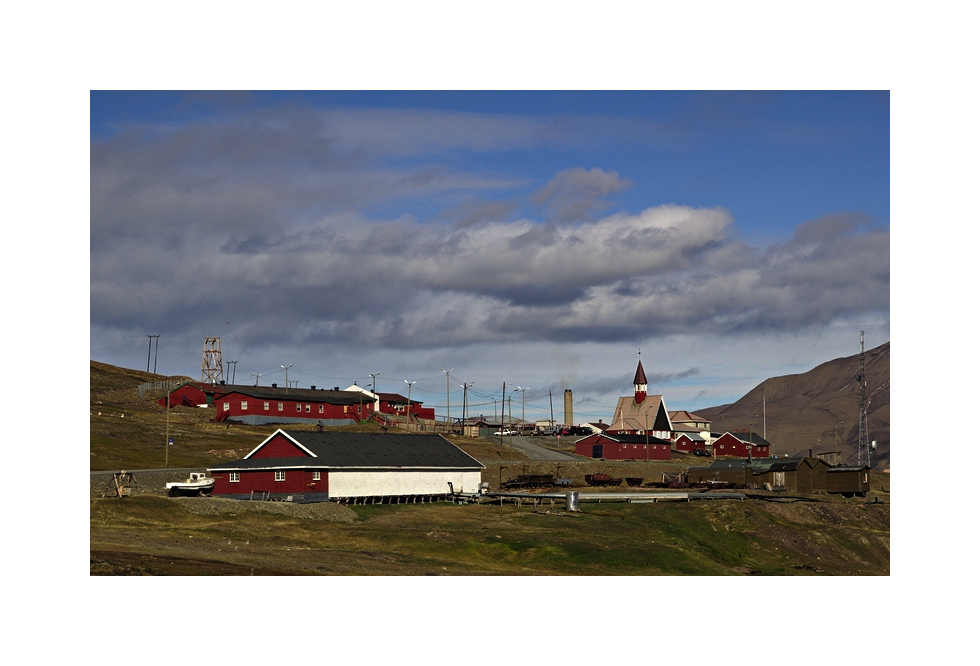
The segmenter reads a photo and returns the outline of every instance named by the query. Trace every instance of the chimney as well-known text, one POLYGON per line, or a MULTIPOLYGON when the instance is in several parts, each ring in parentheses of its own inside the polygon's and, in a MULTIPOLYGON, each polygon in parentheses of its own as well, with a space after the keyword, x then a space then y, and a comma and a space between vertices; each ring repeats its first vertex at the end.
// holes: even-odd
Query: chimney
POLYGON ((273 388, 277 388, 277 383, 272 383, 271 386, 273 388))
POLYGON ((315 385, 311 385, 311 390, 316 390, 316 386, 315 385))

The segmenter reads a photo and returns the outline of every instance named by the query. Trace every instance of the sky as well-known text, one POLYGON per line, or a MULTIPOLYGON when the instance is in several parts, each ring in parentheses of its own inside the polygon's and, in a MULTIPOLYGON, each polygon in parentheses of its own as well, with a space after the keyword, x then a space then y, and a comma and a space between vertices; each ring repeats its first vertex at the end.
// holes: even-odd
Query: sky
POLYGON ((886 91, 537 91, 181 92, 91 91, 90 98, 90 351, 92 360, 200 380, 205 338, 219 338, 226 382, 269 385, 291 385, 345 388, 353 383, 410 396, 446 415, 462 416, 465 383, 469 416, 498 414, 505 403, 509 417, 564 419, 564 389, 573 391, 573 422, 611 421, 617 397, 631 394, 636 361, 643 360, 651 394, 662 394, 668 409, 696 410, 735 401, 767 378, 804 372, 828 360, 858 353, 861 330, 868 350, 890 340, 890 94, 886 91))

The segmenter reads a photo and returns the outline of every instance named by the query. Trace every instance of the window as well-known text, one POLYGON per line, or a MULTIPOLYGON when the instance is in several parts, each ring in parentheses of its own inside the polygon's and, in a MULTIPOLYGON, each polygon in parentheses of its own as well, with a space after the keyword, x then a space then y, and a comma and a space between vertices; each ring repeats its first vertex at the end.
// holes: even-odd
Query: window
POLYGON ((236 483, 240 481, 240 473, 236 472, 232 472, 231 471, 229 480, 233 483, 236 483))
POLYGON ((267 411, 268 411, 270 407, 270 403, 268 401, 264 401, 264 410, 267 411))
POLYGON ((299 412, 303 411, 302 410, 302 408, 301 404, 297 403, 296 407, 296 411, 299 412))
POLYGON ((275 470, 275 481, 285 481, 285 471, 281 470, 277 470, 276 472, 275 470))
POLYGON ((229 411, 230 409, 230 403, 228 402, 224 402, 223 405, 223 411, 229 411))
POLYGON ((246 400, 242 400, 244 401, 241 401, 241 407, 242 411, 247 411, 248 406, 248 402, 246 400))
POLYGON ((306 404, 305 407, 305 411, 308 413, 310 413, 311 409, 311 405, 310 404, 306 404))
POLYGON ((282 412, 283 410, 284 412, 284 403, 282 402, 278 402, 278 411, 282 412))
POLYGON ((319 471, 315 471, 312 473, 313 477, 313 481, 320 481, 320 473, 319 471))
POLYGON ((324 413, 324 407, 321 403, 321 405, 319 405, 319 413, 322 414, 324 413))

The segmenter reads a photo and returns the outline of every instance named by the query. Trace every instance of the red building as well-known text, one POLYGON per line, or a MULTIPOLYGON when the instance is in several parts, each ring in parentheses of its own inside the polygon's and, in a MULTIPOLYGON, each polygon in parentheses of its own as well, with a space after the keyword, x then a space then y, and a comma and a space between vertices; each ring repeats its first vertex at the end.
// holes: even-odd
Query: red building
POLYGON ((216 421, 230 420, 253 425, 320 422, 323 426, 331 426, 351 424, 374 417, 374 403, 358 391, 325 390, 314 387, 308 389, 250 386, 223 386, 228 391, 215 395, 216 421))
MULTIPOLYGON (((216 391, 223 392, 224 386, 214 386, 205 382, 186 382, 169 391, 169 407, 183 406, 192 407, 203 405, 211 406, 213 402, 213 397, 216 391)), ((163 407, 168 406, 168 396, 158 399, 158 404, 163 407)))
POLYGON ((730 457, 757 458, 766 458, 770 456, 770 443, 755 433, 739 432, 727 432, 714 440, 712 447, 716 457, 726 456, 730 457))
POLYGON ((290 431, 279 429, 241 460, 217 464, 208 469, 215 482, 212 494, 239 499, 253 498, 258 492, 264 499, 288 499, 305 502, 335 500, 346 501, 367 498, 444 498, 455 492, 480 493, 483 465, 440 435, 355 433, 331 431, 290 431))
POLYGON ((640 461, 647 460, 671 460, 671 442, 654 436, 611 433, 608 432, 592 435, 579 440, 576 444, 576 453, 587 458, 599 459, 640 461))
POLYGON ((674 441, 674 446, 677 451, 692 453, 696 450, 706 451, 706 442, 699 434, 691 433, 684 433, 678 435, 674 441))
MULTIPOLYGON (((379 393, 377 395, 379 404, 378 411, 383 414, 399 415, 404 417, 406 413, 406 408, 409 404, 408 398, 396 393, 379 393)), ((409 413, 414 419, 431 420, 435 419, 434 408, 422 408, 422 401, 411 400, 409 413)))

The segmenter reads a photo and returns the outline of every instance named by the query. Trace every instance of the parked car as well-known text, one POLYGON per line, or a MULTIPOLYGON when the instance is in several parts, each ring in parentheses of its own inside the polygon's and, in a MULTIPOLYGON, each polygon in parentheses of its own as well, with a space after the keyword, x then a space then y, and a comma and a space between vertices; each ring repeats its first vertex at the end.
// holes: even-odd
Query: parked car
POLYGON ((513 435, 517 435, 519 434, 517 431, 506 429, 502 430, 498 430, 493 434, 499 436, 513 435))
POLYGON ((708 451, 704 449, 694 449, 692 453, 696 456, 707 457, 711 457, 711 453, 708 451))

